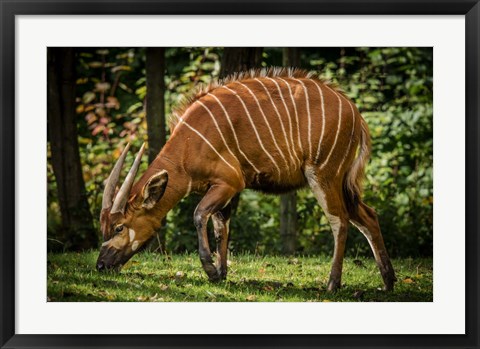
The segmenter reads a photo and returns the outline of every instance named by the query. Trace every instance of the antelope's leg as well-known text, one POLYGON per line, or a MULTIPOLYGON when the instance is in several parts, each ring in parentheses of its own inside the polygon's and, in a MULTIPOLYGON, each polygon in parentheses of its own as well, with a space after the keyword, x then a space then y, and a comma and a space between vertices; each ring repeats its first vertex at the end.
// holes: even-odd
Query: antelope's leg
POLYGON ((351 221, 362 233, 367 239, 371 247, 378 267, 382 276, 384 284, 384 290, 393 291, 395 281, 397 281, 394 270, 385 247, 377 216, 374 210, 362 202, 360 202, 356 211, 351 214, 351 221))
POLYGON ((334 291, 341 287, 341 281, 345 248, 347 239, 348 221, 346 218, 342 219, 338 216, 331 215, 327 215, 330 223, 334 238, 334 251, 332 265, 328 283, 327 288, 328 291, 334 291))
MULTIPOLYGON (((200 258, 203 268, 207 274, 210 281, 217 281, 221 279, 221 276, 214 265, 208 241, 207 227, 208 219, 215 214, 227 206, 232 198, 238 192, 234 188, 226 184, 219 184, 211 186, 211 187, 195 209, 194 220, 197 230, 199 245, 199 252, 200 258)), ((226 254, 226 245, 225 247, 225 256, 226 254)))
POLYGON ((227 255, 228 243, 229 225, 232 208, 230 203, 225 208, 220 211, 213 214, 212 218, 217 246, 217 255, 216 266, 220 279, 225 279, 227 274, 227 255))
POLYGON ((333 291, 337 289, 341 286, 341 280, 345 247, 347 238, 348 222, 348 215, 343 200, 341 189, 341 185, 337 184, 328 185, 323 187, 317 177, 310 172, 306 174, 308 182, 318 202, 328 219, 331 226, 334 239, 334 251, 332 265, 329 279, 327 287, 328 291, 333 291))
POLYGON ((239 198, 239 194, 236 194, 231 200, 229 204, 224 208, 220 211, 212 215, 212 219, 214 227, 214 231, 216 239, 217 247, 217 256, 216 265, 218 273, 221 279, 225 279, 227 274, 227 256, 228 248, 229 232, 229 228, 230 218, 232 214, 238 206, 239 198))

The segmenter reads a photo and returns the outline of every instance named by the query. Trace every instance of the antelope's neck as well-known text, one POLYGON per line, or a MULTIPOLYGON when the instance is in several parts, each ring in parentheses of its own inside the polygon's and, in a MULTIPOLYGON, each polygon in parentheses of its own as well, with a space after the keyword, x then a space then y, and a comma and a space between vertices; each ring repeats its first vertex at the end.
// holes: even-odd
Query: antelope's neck
POLYGON ((155 216, 161 220, 177 203, 189 193, 189 187, 191 184, 191 177, 184 171, 182 156, 176 156, 169 150, 173 148, 168 142, 153 162, 150 165, 145 172, 132 189, 131 195, 139 195, 147 181, 155 174, 163 170, 166 170, 168 174, 168 182, 165 192, 160 200, 160 205, 157 205, 155 209, 155 216))

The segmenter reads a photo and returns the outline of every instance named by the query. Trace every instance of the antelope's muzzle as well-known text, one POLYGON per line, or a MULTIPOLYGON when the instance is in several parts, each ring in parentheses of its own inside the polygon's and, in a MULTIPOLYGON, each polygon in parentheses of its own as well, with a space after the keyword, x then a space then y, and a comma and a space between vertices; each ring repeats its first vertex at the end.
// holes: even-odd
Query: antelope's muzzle
POLYGON ((120 271, 120 270, 124 263, 124 257, 121 251, 116 250, 113 248, 107 248, 103 247, 100 251, 99 257, 98 257, 96 265, 96 269, 101 272, 104 271, 120 271))

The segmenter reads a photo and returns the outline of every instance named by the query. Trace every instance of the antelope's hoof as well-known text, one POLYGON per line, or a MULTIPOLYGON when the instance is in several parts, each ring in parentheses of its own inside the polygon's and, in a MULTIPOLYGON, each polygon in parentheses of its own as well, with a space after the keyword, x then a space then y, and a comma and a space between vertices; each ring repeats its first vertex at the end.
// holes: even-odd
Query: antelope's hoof
POLYGON ((393 291, 394 290, 394 286, 396 279, 396 278, 391 279, 390 277, 389 279, 384 282, 384 285, 383 290, 389 292, 393 291))
POLYGON ((341 281, 339 280, 329 280, 327 287, 327 291, 330 292, 334 292, 338 290, 341 286, 341 281))
POLYGON ((204 263, 203 265, 203 269, 204 269, 207 275, 210 282, 217 282, 221 280, 220 276, 216 268, 213 263, 204 263))
POLYGON ((221 278, 217 276, 215 277, 209 277, 209 282, 214 283, 218 283, 223 280, 219 279, 221 278))
POLYGON ((223 271, 219 269, 216 269, 216 272, 213 274, 208 274, 209 281, 215 283, 225 280, 227 275, 226 271, 223 271))
POLYGON ((216 272, 214 275, 208 275, 209 281, 213 283, 216 283, 221 281, 225 278, 220 277, 222 276, 216 272))
POLYGON ((386 291, 393 291, 394 289, 394 285, 397 280, 397 279, 394 272, 393 273, 393 268, 389 268, 388 272, 382 273, 384 284, 383 290, 386 291))
POLYGON ((227 271, 225 267, 219 266, 217 264, 216 270, 217 268, 217 273, 219 277, 221 280, 225 280, 227 277, 227 271))

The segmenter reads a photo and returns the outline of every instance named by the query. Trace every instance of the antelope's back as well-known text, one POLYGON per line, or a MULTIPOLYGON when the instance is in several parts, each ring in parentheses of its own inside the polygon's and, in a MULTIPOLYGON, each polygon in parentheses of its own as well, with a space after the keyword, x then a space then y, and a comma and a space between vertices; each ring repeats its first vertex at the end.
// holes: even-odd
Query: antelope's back
POLYGON ((202 156, 227 168, 236 175, 245 176, 247 187, 270 192, 283 192, 305 185, 304 169, 308 165, 314 166, 327 175, 340 175, 353 159, 360 136, 360 116, 354 105, 341 91, 324 81, 303 71, 289 70, 275 71, 265 71, 251 72, 247 75, 234 77, 201 92, 187 106, 180 117, 176 128, 183 124, 193 133, 199 142, 198 149, 202 156))

